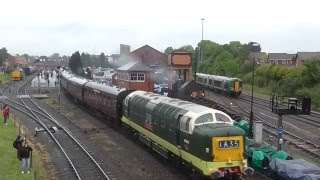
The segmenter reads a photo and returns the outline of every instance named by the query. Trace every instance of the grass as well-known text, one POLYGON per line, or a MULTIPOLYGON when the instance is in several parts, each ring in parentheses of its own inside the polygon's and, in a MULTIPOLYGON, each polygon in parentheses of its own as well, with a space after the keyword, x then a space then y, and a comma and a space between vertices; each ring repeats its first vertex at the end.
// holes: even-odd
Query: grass
POLYGON ((11 75, 9 74, 1 74, 0 77, 0 82, 4 82, 11 79, 11 75))
MULTIPOLYGON (((254 87, 254 95, 255 95, 265 98, 269 99, 271 94, 271 89, 269 88, 262 88, 255 86, 254 87)), ((251 95, 252 87, 251 85, 247 84, 243 84, 242 91, 246 94, 251 95)))
POLYGON ((44 99, 44 102, 50 106, 51 106, 55 109, 62 108, 64 107, 63 104, 59 103, 57 99, 55 98, 47 98, 49 99, 44 99))
POLYGON ((37 179, 45 179, 45 170, 41 163, 41 155, 33 147, 32 167, 30 170, 31 174, 22 174, 21 171, 22 161, 18 160, 17 156, 17 152, 15 148, 13 148, 13 142, 16 138, 18 134, 18 127, 16 127, 11 119, 8 120, 8 127, 3 123, 3 119, 1 116, 0 121, 0 180, 28 180, 35 179, 35 171, 37 179))

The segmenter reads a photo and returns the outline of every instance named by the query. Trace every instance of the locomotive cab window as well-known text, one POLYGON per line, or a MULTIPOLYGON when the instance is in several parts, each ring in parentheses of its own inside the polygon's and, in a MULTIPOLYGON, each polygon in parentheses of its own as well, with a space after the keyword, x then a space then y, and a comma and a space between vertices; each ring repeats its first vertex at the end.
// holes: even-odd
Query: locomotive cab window
POLYGON ((213 122, 213 117, 211 113, 206 113, 208 114, 204 114, 199 117, 195 120, 195 124, 198 125, 199 124, 203 124, 209 122, 213 122))
POLYGON ((216 120, 216 121, 221 122, 225 122, 223 123, 229 122, 227 123, 231 122, 229 118, 226 116, 222 114, 218 113, 215 114, 216 120))

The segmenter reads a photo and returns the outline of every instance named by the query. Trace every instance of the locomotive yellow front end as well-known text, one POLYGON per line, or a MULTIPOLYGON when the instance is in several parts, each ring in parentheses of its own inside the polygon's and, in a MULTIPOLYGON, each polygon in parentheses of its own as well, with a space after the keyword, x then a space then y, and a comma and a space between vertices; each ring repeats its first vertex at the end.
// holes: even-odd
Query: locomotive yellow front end
POLYGON ((212 146, 213 160, 215 163, 215 167, 217 167, 217 169, 212 171, 212 177, 215 178, 229 176, 235 176, 239 174, 243 174, 248 175, 252 174, 254 172, 253 169, 247 166, 247 158, 246 160, 245 155, 244 148, 245 150, 243 136, 230 136, 228 137, 213 137, 212 140, 212 146))

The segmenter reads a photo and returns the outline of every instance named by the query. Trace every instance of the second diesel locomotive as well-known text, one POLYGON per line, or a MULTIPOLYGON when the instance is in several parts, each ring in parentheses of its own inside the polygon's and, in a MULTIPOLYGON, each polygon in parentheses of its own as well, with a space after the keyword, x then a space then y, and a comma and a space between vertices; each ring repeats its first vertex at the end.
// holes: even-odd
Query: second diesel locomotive
POLYGON ((78 101, 106 114, 117 125, 122 124, 130 127, 136 131, 141 141, 166 158, 182 161, 198 171, 203 175, 217 178, 227 175, 253 174, 253 169, 247 166, 247 160, 245 156, 244 131, 234 126, 231 118, 223 112, 189 102, 163 96, 149 92, 128 90, 119 88, 114 86, 109 86, 71 75, 63 71, 61 79, 62 86, 78 101))
POLYGON ((223 76, 212 75, 208 74, 197 73, 196 76, 196 82, 208 88, 216 91, 225 92, 235 97, 239 96, 242 92, 242 83, 241 79, 237 78, 231 78, 223 76))

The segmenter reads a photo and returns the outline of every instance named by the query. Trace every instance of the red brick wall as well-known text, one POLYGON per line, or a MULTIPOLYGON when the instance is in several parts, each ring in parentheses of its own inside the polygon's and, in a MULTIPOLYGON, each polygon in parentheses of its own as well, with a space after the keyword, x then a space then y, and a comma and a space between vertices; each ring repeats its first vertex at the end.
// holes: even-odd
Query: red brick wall
POLYGON ((145 82, 132 82, 120 80, 117 81, 117 84, 122 87, 128 89, 140 90, 144 91, 153 92, 154 88, 153 78, 153 73, 144 72, 146 73, 145 82))
POLYGON ((156 64, 159 66, 167 67, 168 56, 166 54, 162 53, 159 51, 147 45, 144 46, 132 52, 131 53, 132 56, 139 60, 142 60, 143 63, 148 64, 156 64))

